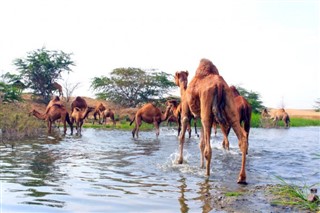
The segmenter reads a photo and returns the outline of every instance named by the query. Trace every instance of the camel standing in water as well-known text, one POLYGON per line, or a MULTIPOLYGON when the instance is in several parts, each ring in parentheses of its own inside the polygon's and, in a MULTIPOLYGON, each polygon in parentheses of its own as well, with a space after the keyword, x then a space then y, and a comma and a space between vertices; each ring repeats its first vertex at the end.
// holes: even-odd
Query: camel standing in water
POLYGON ((73 125, 74 121, 76 124, 77 135, 81 135, 82 126, 85 118, 87 117, 89 113, 93 111, 96 108, 90 107, 88 107, 85 109, 84 110, 78 107, 74 107, 74 108, 71 115, 71 121, 73 125))
POLYGON ((114 126, 116 123, 114 115, 114 112, 110 109, 104 109, 106 110, 102 111, 102 119, 103 117, 102 124, 104 121, 105 125, 107 123, 107 119, 109 116, 112 121, 114 126))
POLYGON ((159 127, 161 122, 166 121, 169 116, 169 111, 171 110, 172 104, 171 104, 167 102, 166 105, 167 105, 166 110, 164 114, 162 114, 161 110, 155 106, 151 103, 148 103, 143 106, 136 112, 135 116, 131 122, 130 121, 130 126, 135 120, 135 126, 133 130, 132 131, 132 135, 134 139, 135 135, 138 139, 139 127, 141 126, 142 122, 143 121, 150 124, 153 123, 156 129, 156 136, 158 137, 160 132, 159 127))
POLYGON ((57 120, 60 119, 64 125, 64 134, 66 134, 67 129, 66 125, 66 121, 69 125, 71 130, 71 134, 73 134, 73 128, 72 124, 70 120, 69 114, 64 106, 59 104, 53 104, 47 111, 47 112, 42 114, 34 109, 29 113, 29 115, 33 115, 39 119, 47 121, 48 133, 51 133, 52 124, 57 120))
POLYGON ((52 85, 55 90, 58 90, 60 98, 61 97, 63 97, 63 93, 62 86, 58 83, 57 82, 53 82, 53 84, 52 85))
POLYGON ((279 120, 282 120, 284 123, 286 128, 288 128, 290 124, 290 119, 288 113, 282 108, 280 109, 279 109, 274 112, 273 113, 270 118, 273 120, 274 126, 275 127, 279 126, 278 125, 279 120))
POLYGON ((182 110, 181 114, 182 130, 179 138, 180 144, 180 155, 177 163, 183 163, 183 148, 185 140, 185 133, 189 118, 188 114, 191 112, 195 118, 200 117, 201 119, 202 125, 200 141, 201 161, 201 167, 204 167, 204 157, 206 160, 206 174, 210 176, 210 166, 212 155, 212 151, 210 141, 211 132, 214 119, 220 123, 218 124, 230 125, 233 129, 239 141, 239 147, 242 153, 242 162, 238 180, 237 183, 246 183, 246 174, 245 170, 246 156, 248 149, 248 140, 246 132, 240 127, 240 119, 237 112, 232 93, 228 85, 220 75, 217 69, 210 60, 202 59, 197 69, 194 77, 189 84, 185 92, 184 97, 187 101, 182 101, 182 110))
POLYGON ((100 101, 99 105, 98 103, 93 113, 94 118, 93 123, 94 125, 95 120, 99 120, 98 121, 99 124, 103 124, 102 123, 100 120, 102 116, 101 116, 104 110, 105 112, 106 108, 100 101), (97 118, 98 115, 98 119, 97 118))
MULTIPOLYGON (((252 108, 248 101, 242 96, 241 96, 239 92, 234 86, 230 86, 234 99, 235 104, 237 112, 239 116, 240 122, 241 127, 243 123, 243 125, 244 130, 247 134, 247 137, 249 137, 249 135, 251 119, 252 108)), ((230 132, 231 127, 228 125, 226 129, 226 132, 223 132, 224 136, 223 145, 224 148, 229 150, 229 143, 228 136, 230 132)), ((225 128, 222 128, 223 131, 225 131, 225 128)))
MULTIPOLYGON (((186 101, 186 100, 184 97, 185 92, 187 88, 188 80, 188 71, 177 71, 175 74, 175 84, 180 88, 180 92, 181 102, 186 101)), ((181 129, 181 119, 182 103, 180 103, 177 107, 173 107, 172 110, 173 110, 173 114, 178 118, 178 136, 180 135, 181 129)), ((196 127, 196 119, 193 117, 191 113, 188 114, 189 118, 189 122, 187 125, 187 130, 189 134, 189 139, 191 136, 191 123, 192 117, 194 120, 195 133, 198 137, 198 135, 196 127)))
POLYGON ((71 119, 72 125, 75 121, 76 125, 77 132, 80 136, 81 134, 81 130, 83 123, 84 119, 88 116, 88 114, 94 110, 94 108, 92 107, 88 107, 87 103, 86 103, 85 99, 81 98, 82 97, 77 96, 75 100, 71 103, 71 119))

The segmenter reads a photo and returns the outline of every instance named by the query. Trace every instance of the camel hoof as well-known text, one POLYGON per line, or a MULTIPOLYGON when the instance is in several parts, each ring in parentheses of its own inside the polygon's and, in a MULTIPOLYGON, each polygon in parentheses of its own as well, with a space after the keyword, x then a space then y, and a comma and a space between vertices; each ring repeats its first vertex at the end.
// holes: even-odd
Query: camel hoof
POLYGON ((183 163, 183 159, 179 159, 178 162, 178 164, 182 164, 183 163))
POLYGON ((242 178, 240 176, 237 182, 238 184, 247 185, 246 178, 242 178))

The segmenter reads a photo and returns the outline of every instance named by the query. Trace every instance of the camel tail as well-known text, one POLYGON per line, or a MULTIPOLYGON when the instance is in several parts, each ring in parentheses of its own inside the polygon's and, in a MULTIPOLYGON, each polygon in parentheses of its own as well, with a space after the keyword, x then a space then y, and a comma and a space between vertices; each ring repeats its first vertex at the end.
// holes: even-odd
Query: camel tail
POLYGON ((214 95, 213 100, 212 111, 216 120, 220 123, 222 124, 226 124, 228 123, 225 115, 224 110, 226 103, 226 95, 223 87, 218 85, 218 86, 215 87, 213 97, 214 95))
POLYGON ((135 116, 136 117, 135 115, 133 119, 130 123, 130 127, 132 124, 135 120, 135 116))
POLYGON ((240 122, 242 122, 243 120, 244 124, 244 128, 247 133, 249 133, 250 129, 251 117, 251 108, 247 107, 242 107, 241 110, 240 118, 240 122))

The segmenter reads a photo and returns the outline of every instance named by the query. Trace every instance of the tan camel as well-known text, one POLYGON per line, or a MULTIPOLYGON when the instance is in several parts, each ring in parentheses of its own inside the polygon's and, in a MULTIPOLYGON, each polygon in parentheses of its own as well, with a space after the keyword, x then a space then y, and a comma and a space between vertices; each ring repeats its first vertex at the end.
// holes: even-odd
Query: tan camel
POLYGON ((67 129, 66 125, 66 121, 69 125, 71 130, 71 134, 73 134, 73 128, 72 124, 70 120, 69 114, 64 106, 59 104, 54 104, 48 109, 47 113, 43 113, 43 114, 39 112, 34 109, 29 113, 29 115, 33 115, 39 119, 47 121, 48 133, 51 133, 52 123, 54 123, 56 120, 61 119, 61 120, 64 125, 64 134, 66 134, 67 129))
POLYGON ((185 92, 185 99, 187 100, 182 102, 182 111, 181 113, 182 129, 179 139, 180 143, 180 154, 178 163, 183 163, 183 149, 185 138, 185 132, 189 118, 188 114, 191 112, 196 118, 200 117, 202 124, 200 143, 201 157, 201 166, 204 167, 204 157, 206 160, 206 174, 210 176, 210 166, 212 155, 212 151, 210 141, 212 126, 214 119, 220 123, 218 124, 230 125, 233 129, 239 141, 239 147, 242 153, 242 161, 238 181, 238 183, 246 183, 246 174, 245 170, 246 156, 248 149, 248 140, 246 132, 240 127, 240 119, 237 112, 232 93, 228 85, 220 75, 217 69, 209 59, 202 59, 197 69, 194 77, 188 86, 185 92))
POLYGON ((82 126, 85 118, 87 117, 90 112, 94 111, 95 108, 91 107, 88 107, 85 109, 84 110, 78 107, 74 107, 74 108, 71 115, 71 121, 72 125, 75 121, 76 125, 77 134, 80 135, 81 135, 82 126))
MULTIPOLYGON (((175 100, 171 100, 169 101, 172 105, 172 106, 171 110, 172 114, 170 117, 169 115, 168 122, 170 118, 174 117, 176 120, 176 122, 178 126, 178 137, 181 131, 181 104, 179 103, 175 100)), ((189 139, 191 136, 191 125, 189 121, 187 128, 187 129, 189 135, 189 139)), ((195 131, 197 135, 197 133, 196 128, 195 126, 195 131)), ((190 120, 191 122, 191 119, 190 120)))
POLYGON ((105 125, 107 122, 107 118, 110 117, 110 118, 113 122, 113 125, 117 124, 116 123, 114 115, 114 113, 111 109, 107 109, 103 111, 102 112, 102 117, 103 119, 102 124, 104 121, 105 125))
MULTIPOLYGON (((233 95, 236 108, 240 121, 240 125, 242 126, 245 131, 247 135, 248 138, 249 136, 251 119, 252 108, 248 101, 242 96, 241 96, 239 92, 236 88, 235 86, 230 86, 230 89, 233 95)), ((231 128, 230 125, 227 125, 226 128, 222 128, 223 136, 224 134, 223 146, 224 148, 229 150, 229 142, 228 137, 231 128)))
MULTIPOLYGON (((175 83, 180 89, 181 102, 186 101, 184 95, 187 88, 188 82, 188 71, 177 71, 175 74, 175 83)), ((178 137, 181 131, 181 108, 182 104, 180 103, 178 107, 176 108, 175 112, 173 112, 178 119, 178 137)), ((198 136, 199 136, 197 132, 196 125, 197 120, 195 119, 191 113, 188 114, 189 118, 189 122, 187 125, 187 130, 189 134, 189 139, 191 136, 191 120, 194 119, 195 134, 198 136)), ((175 107, 171 108, 174 109, 174 108, 175 107)))
POLYGON ((273 120, 274 126, 275 127, 279 126, 278 125, 278 123, 281 119, 283 121, 286 128, 288 128, 290 124, 290 119, 288 113, 282 108, 280 109, 279 109, 272 113, 271 117, 269 117, 273 120))
POLYGON ((62 105, 63 107, 63 105, 59 97, 60 96, 53 96, 53 97, 48 104, 46 108, 45 114, 49 111, 50 107, 55 104, 60 105, 62 105))
POLYGON ((170 112, 172 106, 171 104, 167 102, 166 105, 167 105, 166 110, 164 114, 162 114, 160 109, 155 106, 151 103, 148 103, 143 106, 136 112, 135 116, 131 122, 130 121, 130 126, 135 120, 135 126, 133 130, 132 131, 132 135, 134 139, 135 135, 138 139, 139 127, 141 126, 142 122, 143 121, 147 123, 152 124, 153 123, 156 129, 156 136, 159 136, 160 131, 159 128, 160 123, 166 120, 169 116, 169 110, 170 112))
POLYGON ((63 92, 62 87, 59 83, 55 82, 54 81, 52 85, 55 90, 58 90, 59 94, 59 96, 63 97, 63 92))
POLYGON ((99 102, 101 103, 97 104, 95 109, 93 113, 94 118, 93 123, 94 125, 95 120, 99 120, 98 121, 99 124, 103 124, 102 123, 100 120, 100 119, 102 115, 102 112, 106 110, 106 107, 102 104, 104 103, 99 102), (97 118, 98 115, 98 119, 97 118))
POLYGON ((272 116, 267 112, 269 111, 265 108, 264 108, 261 113, 261 117, 264 118, 269 118, 272 116))

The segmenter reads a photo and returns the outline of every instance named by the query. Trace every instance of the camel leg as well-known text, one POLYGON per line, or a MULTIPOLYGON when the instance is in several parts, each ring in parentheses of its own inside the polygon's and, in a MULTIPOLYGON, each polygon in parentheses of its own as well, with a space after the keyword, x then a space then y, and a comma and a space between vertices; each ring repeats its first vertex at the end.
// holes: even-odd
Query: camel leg
POLYGON ((189 138, 191 138, 191 120, 189 120, 187 127, 188 135, 189 133, 189 138))
POLYGON ((223 140, 222 145, 224 149, 229 150, 229 142, 228 137, 231 127, 227 125, 224 125, 220 124, 222 135, 223 133, 223 140))
POLYGON ((201 154, 200 161, 200 167, 203 168, 204 168, 204 152, 205 146, 203 137, 204 135, 203 128, 202 127, 200 131, 201 131, 199 147, 200 149, 200 156, 201 154))
POLYGON ((156 121, 153 122, 156 130, 156 136, 158 137, 160 132, 159 125, 160 124, 156 121))
POLYGON ((248 151, 248 138, 246 133, 242 127, 240 125, 240 119, 236 111, 236 109, 234 105, 233 99, 227 97, 232 97, 232 95, 230 95, 226 97, 225 113, 230 124, 236 135, 237 136, 240 150, 242 153, 242 160, 241 167, 238 180, 237 183, 242 184, 246 184, 246 173, 245 169, 246 159, 246 155, 248 151))
POLYGON ((48 133, 51 133, 52 123, 49 119, 47 123, 48 129, 48 133))
POLYGON ((185 139, 185 134, 188 122, 189 122, 189 120, 187 116, 183 116, 181 121, 182 127, 179 137, 179 152, 180 150, 178 162, 180 164, 184 163, 183 162, 183 150, 185 139))
POLYGON ((210 141, 210 139, 212 127, 213 118, 211 117, 212 111, 211 112, 212 107, 201 106, 201 117, 202 129, 203 129, 201 132, 201 138, 203 142, 199 142, 202 143, 204 143, 204 149, 203 153, 206 160, 206 175, 209 176, 210 174, 210 167, 212 155, 212 151, 210 141))
POLYGON ((67 128, 66 124, 66 120, 64 118, 62 121, 64 125, 64 135, 66 135, 67 128))

